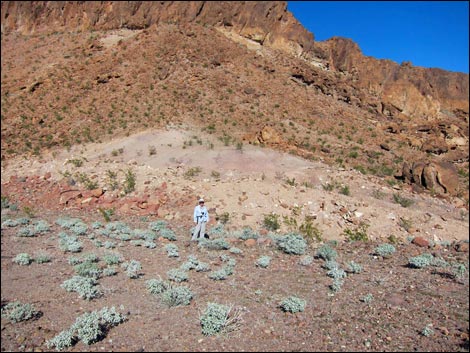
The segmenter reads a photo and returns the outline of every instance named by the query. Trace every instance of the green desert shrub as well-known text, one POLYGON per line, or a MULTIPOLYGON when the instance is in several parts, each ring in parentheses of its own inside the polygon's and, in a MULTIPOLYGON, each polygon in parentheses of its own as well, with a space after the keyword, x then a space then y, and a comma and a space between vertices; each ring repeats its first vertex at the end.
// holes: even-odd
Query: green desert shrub
POLYGON ((370 294, 370 293, 366 295, 359 300, 363 302, 367 304, 368 304, 372 302, 374 298, 372 294, 370 294))
POLYGON ((242 250, 236 247, 231 247, 229 250, 230 253, 235 254, 242 254, 243 252, 242 250))
POLYGON ((115 267, 111 266, 112 267, 108 267, 104 269, 103 270, 102 272, 103 276, 107 276, 105 277, 116 275, 117 273, 117 269, 115 267))
POLYGON ((108 253, 103 256, 103 261, 108 265, 114 265, 118 264, 122 262, 122 259, 120 255, 118 254, 112 253, 108 253))
POLYGON ((348 266, 347 271, 350 273, 357 274, 361 273, 363 269, 361 265, 356 263, 357 262, 351 261, 349 263, 348 261, 348 266))
POLYGON ((193 255, 189 255, 187 261, 183 263, 180 267, 181 270, 187 271, 197 268, 197 267, 199 263, 198 259, 193 255))
POLYGON ((329 287, 331 290, 331 291, 335 293, 340 291, 344 282, 343 281, 341 278, 335 278, 334 277, 333 282, 329 287))
POLYGON ((49 254, 43 253, 41 253, 37 255, 34 260, 36 263, 41 264, 51 262, 51 256, 49 254))
POLYGON ((347 238, 352 241, 368 241, 369 239, 367 232, 367 228, 370 226, 366 224, 361 224, 355 229, 350 229, 348 228, 344 230, 344 233, 347 238))
POLYGON ((148 226, 148 228, 154 231, 159 232, 163 229, 166 229, 168 224, 167 223, 166 221, 162 220, 157 220, 159 221, 150 222, 148 226))
POLYGON ((60 232, 58 235, 59 239, 59 245, 60 249, 66 252, 80 252, 82 249, 82 244, 78 239, 76 236, 70 236, 64 232, 60 232))
POLYGON ((258 239, 259 237, 259 233, 255 231, 248 227, 246 227, 241 230, 242 231, 236 232, 234 233, 235 237, 243 240, 252 239, 258 239))
POLYGON ((279 215, 272 213, 274 214, 269 214, 264 216, 263 224, 266 229, 268 230, 275 231, 279 229, 280 229, 279 215))
POLYGON ((339 267, 334 267, 327 272, 327 276, 328 276, 334 279, 339 279, 344 278, 347 276, 345 271, 339 267))
POLYGON ((83 262, 74 266, 74 269, 77 275, 80 276, 85 277, 89 277, 97 279, 99 278, 102 272, 101 268, 95 263, 91 262, 83 262))
POLYGON ((160 236, 171 241, 175 241, 177 240, 175 232, 173 230, 166 228, 161 230, 160 229, 159 235, 160 233, 160 236))
POLYGON ((407 207, 411 206, 414 202, 412 199, 409 199, 402 196, 398 194, 393 194, 393 198, 395 202, 401 205, 401 206, 406 208, 407 207))

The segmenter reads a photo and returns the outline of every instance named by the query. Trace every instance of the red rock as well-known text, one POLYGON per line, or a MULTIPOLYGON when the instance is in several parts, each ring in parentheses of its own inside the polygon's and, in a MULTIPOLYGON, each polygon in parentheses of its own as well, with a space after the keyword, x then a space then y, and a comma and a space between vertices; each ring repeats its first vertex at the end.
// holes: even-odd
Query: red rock
POLYGON ((148 213, 148 214, 153 215, 158 215, 158 211, 160 206, 159 204, 148 204, 146 209, 148 213))
POLYGON ((422 237, 415 237, 412 242, 414 244, 421 247, 428 247, 430 242, 422 237))
POLYGON ((258 242, 254 239, 248 239, 244 242, 245 246, 250 247, 255 246, 257 243, 258 242))
POLYGON ((459 252, 469 252, 469 243, 463 242, 456 244, 455 249, 459 252))
POLYGON ((258 237, 257 242, 259 245, 264 245, 268 246, 272 244, 272 239, 270 238, 259 238, 258 237))
POLYGON ((104 194, 104 190, 102 188, 99 188, 91 190, 91 196, 98 198, 104 194))
POLYGON ((50 179, 52 175, 50 174, 52 173, 48 172, 44 175, 44 178, 45 180, 50 179))
POLYGON ((62 192, 60 196, 59 203, 59 204, 64 205, 65 205, 74 200, 82 197, 82 192, 78 190, 67 190, 69 191, 62 192))

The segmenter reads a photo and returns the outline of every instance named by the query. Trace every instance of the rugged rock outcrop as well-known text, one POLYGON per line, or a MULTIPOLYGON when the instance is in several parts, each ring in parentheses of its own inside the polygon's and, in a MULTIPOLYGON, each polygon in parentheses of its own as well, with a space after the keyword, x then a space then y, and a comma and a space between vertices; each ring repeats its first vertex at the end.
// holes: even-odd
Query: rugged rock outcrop
MULTIPOLYGON (((192 1, 188 2, 168 1, 162 2, 140 1, 33 1, 3 1, 1 5, 1 32, 19 31, 25 34, 71 30, 105 30, 121 28, 136 29, 143 29, 159 23, 198 23, 206 25, 221 26, 243 37, 266 46, 307 58, 312 62, 313 58, 320 59, 324 67, 347 74, 350 86, 357 90, 356 94, 348 93, 339 98, 345 101, 375 108, 377 112, 410 118, 424 118, 430 120, 441 118, 444 110, 456 115, 459 111, 468 118, 469 108, 468 100, 469 88, 468 75, 436 69, 427 69, 413 66, 408 62, 398 64, 389 60, 379 60, 363 55, 357 44, 348 39, 336 37, 324 42, 314 42, 313 34, 307 31, 287 10, 287 3, 274 1, 250 2, 237 1, 231 2, 192 1)), ((321 88, 331 93, 325 84, 320 84, 321 88)))
POLYGON ((411 165, 409 163, 405 162, 402 169, 402 176, 408 183, 412 183, 421 188, 423 188, 438 194, 448 194, 454 196, 458 193, 459 183, 457 170, 453 164, 448 162, 416 162, 411 165))
MULTIPOLYGON (((378 97, 382 102, 382 107, 388 106, 395 110, 394 115, 399 115, 410 118, 423 118, 429 120, 442 119, 443 115, 450 112, 457 116, 463 112, 468 120, 469 105, 468 101, 469 89, 469 76, 463 73, 451 72, 435 68, 414 67, 410 62, 405 62, 400 65, 390 60, 380 60, 370 57, 364 56, 356 43, 346 38, 335 37, 323 42, 316 42, 315 47, 315 55, 324 59, 330 69, 339 71, 349 76, 356 88, 365 90, 373 97, 378 97)), ((389 109, 383 113, 392 115, 389 109)))
POLYGON ((287 10, 287 2, 274 2, 264 1, 260 2, 228 1, 213 2, 209 1, 165 1, 159 2, 147 1, 35 1, 3 1, 1 7, 1 14, 2 32, 16 30, 25 34, 60 31, 73 29, 88 30, 105 30, 122 28, 135 29, 143 29, 159 23, 175 23, 182 24, 190 22, 226 27, 240 35, 254 41, 271 47, 290 51, 299 55, 312 49, 313 45, 313 35, 304 28, 287 10))

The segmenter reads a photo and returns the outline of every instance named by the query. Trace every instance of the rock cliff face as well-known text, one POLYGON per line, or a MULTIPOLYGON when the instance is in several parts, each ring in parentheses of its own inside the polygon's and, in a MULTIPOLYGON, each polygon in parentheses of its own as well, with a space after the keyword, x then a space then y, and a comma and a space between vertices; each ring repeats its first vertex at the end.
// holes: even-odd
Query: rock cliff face
POLYGON ((209 25, 228 27, 242 36, 257 42, 274 48, 287 49, 298 54, 310 51, 313 46, 313 35, 304 29, 287 10, 286 2, 274 2, 264 1, 260 2, 204 1, 163 1, 159 2, 149 1, 38 1, 31 2, 13 1, 4 1, 1 6, 1 12, 2 32, 15 30, 26 34, 70 30, 105 30, 121 28, 136 29, 143 29, 159 23, 176 23, 181 24, 193 22, 209 25))
POLYGON ((423 118, 427 120, 440 119, 445 111, 457 114, 465 113, 468 117, 469 107, 468 99, 469 89, 469 76, 463 73, 451 72, 433 68, 413 67, 410 62, 405 62, 400 65, 390 60, 381 60, 364 56, 356 43, 348 39, 336 37, 321 43, 316 43, 316 53, 325 59, 332 70, 343 72, 353 81, 356 88, 364 90, 373 97, 378 97, 382 103, 382 112, 390 105, 396 114, 411 118, 423 118))
POLYGON ((340 38, 333 38, 325 42, 314 42, 314 37, 287 10, 286 2, 259 1, 255 2, 195 1, 188 2, 168 1, 161 2, 139 1, 3 1, 1 5, 1 32, 18 31, 24 34, 73 30, 143 29, 159 23, 197 23, 214 26, 221 26, 243 37, 266 46, 310 59, 315 57, 320 58, 329 69, 346 74, 352 87, 369 95, 368 99, 361 97, 349 97, 345 99, 360 99, 365 107, 369 105, 381 113, 399 115, 409 118, 422 118, 428 120, 440 119, 445 112, 468 115, 469 75, 436 69, 427 69, 413 66, 409 63, 398 64, 389 60, 380 60, 364 56, 356 43, 348 39, 340 38))

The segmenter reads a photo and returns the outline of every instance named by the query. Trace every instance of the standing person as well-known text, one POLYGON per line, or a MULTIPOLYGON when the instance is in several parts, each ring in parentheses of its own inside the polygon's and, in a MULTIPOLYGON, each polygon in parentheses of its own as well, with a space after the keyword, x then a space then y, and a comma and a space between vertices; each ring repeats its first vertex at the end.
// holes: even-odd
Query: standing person
POLYGON ((195 241, 198 237, 200 238, 204 238, 206 224, 209 220, 209 215, 207 209, 204 204, 204 199, 200 198, 197 206, 195 206, 193 218, 196 225, 194 232, 192 235, 192 239, 191 240, 195 241))

